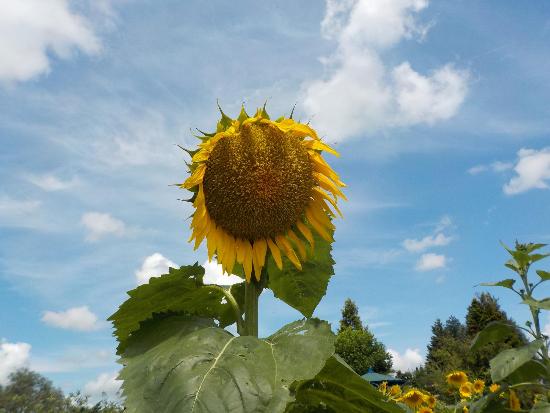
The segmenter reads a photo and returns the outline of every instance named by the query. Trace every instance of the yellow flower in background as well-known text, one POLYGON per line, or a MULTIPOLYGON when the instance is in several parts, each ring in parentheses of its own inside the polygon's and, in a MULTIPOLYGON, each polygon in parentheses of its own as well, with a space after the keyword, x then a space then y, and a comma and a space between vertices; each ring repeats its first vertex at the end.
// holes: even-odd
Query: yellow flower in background
POLYGON ((460 387, 460 386, 468 381, 468 378, 466 374, 462 371, 456 371, 447 375, 446 379, 448 384, 456 387, 460 387))
POLYGON ((390 397, 395 397, 399 396, 402 392, 402 390, 399 385, 394 385, 390 387, 389 394, 390 397))
POLYGON ((489 386, 489 388, 490 392, 494 393, 498 391, 500 389, 500 385, 495 383, 494 383, 489 386))
POLYGON ((433 412, 432 408, 428 407, 422 407, 416 412, 421 413, 433 413, 433 412))
POLYGON ((460 386, 459 391, 461 398, 469 398, 473 395, 474 391, 474 387, 472 383, 470 382, 465 382, 460 386))
POLYGON ((467 413, 469 412, 469 408, 466 406, 464 406, 462 410, 464 412, 462 413, 467 413))
POLYGON ((281 118, 273 122, 263 108, 259 109, 253 117, 249 117, 243 108, 238 118, 233 120, 223 114, 215 134, 205 134, 197 151, 192 152, 191 175, 181 186, 194 192, 193 203, 195 210, 191 224, 192 234, 189 242, 195 240, 195 250, 206 238, 209 261, 215 254, 225 273, 231 273, 236 262, 242 265, 248 282, 253 274, 258 281, 269 250, 279 270, 283 267, 282 255, 286 256, 295 267, 301 270, 303 262, 307 260, 306 241, 314 252, 313 228, 326 241, 332 241, 331 231, 335 228, 330 219, 337 213, 341 215, 337 205, 338 198, 346 199, 341 190, 345 185, 322 157, 322 151, 338 155, 334 150, 320 139, 315 131, 308 125, 296 122, 291 118, 281 118))
POLYGON ((474 392, 477 393, 481 393, 483 392, 485 387, 485 382, 482 380, 479 379, 475 380, 473 384, 474 392))
POLYGON ((521 406, 520 401, 516 394, 514 390, 510 389, 509 392, 509 406, 512 411, 519 411, 521 410, 521 406))
POLYGON ((426 399, 426 395, 420 391, 416 389, 412 389, 399 398, 398 401, 402 402, 411 408, 415 409, 419 407, 424 403, 426 399))
POLYGON ((385 395, 386 394, 387 386, 387 382, 386 381, 382 382, 379 386, 378 389, 381 393, 385 395))
POLYGON ((432 395, 428 395, 426 399, 426 403, 429 407, 433 409, 435 406, 437 402, 437 401, 436 397, 432 395))

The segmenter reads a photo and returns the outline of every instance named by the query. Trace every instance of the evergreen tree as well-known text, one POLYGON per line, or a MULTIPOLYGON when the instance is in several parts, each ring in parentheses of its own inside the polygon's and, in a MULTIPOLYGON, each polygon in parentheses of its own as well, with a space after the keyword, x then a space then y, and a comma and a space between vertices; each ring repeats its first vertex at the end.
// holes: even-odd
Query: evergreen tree
POLYGON ((367 327, 363 325, 359 316, 357 306, 349 297, 345 302, 335 345, 336 351, 358 374, 363 375, 370 369, 380 373, 390 372, 392 365, 391 356, 386 350, 385 346, 374 337, 367 327))
POLYGON ((354 301, 349 298, 345 301, 341 314, 342 314, 342 318, 340 321, 340 326, 338 332, 340 332, 348 327, 354 330, 362 330, 363 326, 360 318, 358 312, 358 308, 354 301))

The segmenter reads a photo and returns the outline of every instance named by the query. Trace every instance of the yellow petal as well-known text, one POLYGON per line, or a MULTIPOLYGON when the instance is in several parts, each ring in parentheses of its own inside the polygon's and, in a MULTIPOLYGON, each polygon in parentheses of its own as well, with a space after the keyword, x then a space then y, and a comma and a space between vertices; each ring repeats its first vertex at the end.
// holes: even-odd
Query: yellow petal
POLYGON ((323 158, 321 155, 316 152, 312 153, 314 154, 310 154, 310 158, 313 162, 314 171, 322 173, 334 181, 338 186, 343 187, 347 186, 341 181, 340 181, 339 177, 336 173, 323 158))
POLYGON ((313 251, 314 245, 314 240, 313 235, 310 230, 303 222, 299 220, 299 221, 296 222, 297 227, 304 236, 308 241, 310 243, 312 251, 313 251))
POLYGON ((284 251, 286 256, 288 257, 290 261, 294 264, 296 268, 300 270, 302 269, 301 264, 299 260, 287 239, 283 236, 279 235, 275 237, 275 241, 278 247, 284 251))
POLYGON ((216 234, 218 230, 216 224, 212 223, 211 229, 210 231, 210 235, 207 239, 207 243, 208 255, 209 261, 211 261, 213 256, 214 256, 216 249, 216 234))
POLYGON ((302 242, 295 233, 291 230, 290 229, 287 233, 289 237, 294 243, 297 248, 301 258, 302 258, 302 261, 305 261, 307 257, 306 252, 306 250, 302 242))
POLYGON ((236 256, 237 262, 242 264, 244 262, 245 250, 246 246, 244 245, 245 241, 239 238, 239 239, 236 240, 237 248, 237 254, 236 256))
POLYGON ((313 191, 318 193, 324 199, 331 203, 333 207, 342 218, 343 218, 343 214, 342 213, 338 207, 336 201, 325 192, 322 188, 318 187, 313 187, 313 191))
POLYGON ((329 242, 332 242, 333 240, 326 228, 318 222, 308 208, 306 211, 306 217, 308 221, 322 238, 329 242))
POLYGON ((183 183, 183 187, 187 189, 190 189, 198 185, 202 182, 206 168, 206 164, 203 163, 198 166, 190 177, 183 183))
POLYGON ((246 282, 250 282, 252 270, 253 262, 252 255, 252 247, 248 241, 244 241, 244 252, 243 267, 245 272, 246 282))
POLYGON ((192 157, 192 162, 197 163, 207 161, 210 155, 210 148, 206 149, 207 148, 204 148, 200 150, 192 157))
POLYGON ((308 140, 303 142, 303 145, 307 148, 315 150, 320 150, 325 151, 339 157, 339 153, 326 144, 319 140, 308 140))
POLYGON ((228 242, 225 248, 228 249, 227 250, 224 256, 224 261, 227 273, 230 274, 232 273, 235 261, 236 255, 236 241, 234 237, 227 233, 227 238, 228 242))
POLYGON ((279 249, 271 239, 272 238, 267 238, 267 242, 272 255, 279 270, 283 269, 281 253, 279 249))
POLYGON ((324 175, 317 172, 313 172, 313 174, 317 181, 319 185, 320 186, 324 189, 332 193, 336 196, 336 195, 339 196, 345 200, 347 200, 347 199, 340 189, 327 177, 324 175))

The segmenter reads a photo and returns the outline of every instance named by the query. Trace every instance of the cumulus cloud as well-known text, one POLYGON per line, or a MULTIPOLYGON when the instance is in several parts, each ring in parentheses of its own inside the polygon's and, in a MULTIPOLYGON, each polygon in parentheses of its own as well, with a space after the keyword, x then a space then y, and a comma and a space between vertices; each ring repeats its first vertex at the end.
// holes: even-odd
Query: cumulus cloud
POLYGON ((51 174, 35 175, 31 174, 26 176, 26 179, 33 184, 43 190, 50 192, 64 190, 68 189, 74 186, 77 182, 76 178, 72 178, 71 180, 63 180, 51 174))
POLYGON ((313 117, 317 127, 331 139, 345 139, 384 128, 420 124, 432 124, 438 121, 449 119, 457 113, 467 94, 469 76, 467 71, 458 69, 449 63, 435 69, 431 73, 422 74, 414 70, 407 60, 392 68, 387 66, 382 59, 382 52, 391 48, 404 39, 416 38, 422 40, 430 28, 418 22, 416 18, 418 13, 429 5, 427 0, 327 0, 326 14, 320 26, 325 38, 336 40, 337 45, 334 53, 323 61, 327 74, 325 78, 312 81, 304 85, 304 105, 308 115, 313 117))
POLYGON ((87 383, 84 387, 83 394, 90 396, 90 403, 96 403, 105 398, 115 401, 120 399, 120 392, 122 381, 117 380, 118 372, 113 372, 111 373, 102 373, 95 379, 87 383))
POLYGON ((397 371, 398 370, 403 372, 412 371, 417 367, 420 367, 423 363, 424 359, 419 350, 407 348, 403 355, 395 350, 389 348, 388 351, 392 357, 393 368, 397 371))
POLYGON ((0 385, 4 386, 8 384, 9 375, 14 372, 28 365, 31 347, 30 344, 22 342, 12 343, 2 340, 0 343, 0 385))
POLYGON ((42 321, 46 324, 54 327, 71 330, 80 331, 91 331, 96 330, 100 327, 97 316, 86 306, 70 308, 68 310, 56 312, 52 311, 45 311, 42 317, 42 321))
POLYGON ((141 266, 135 273, 137 284, 140 285, 147 283, 151 277, 159 276, 168 273, 169 267, 176 268, 180 268, 174 262, 165 257, 161 254, 157 252, 145 258, 141 266))
POLYGON ((203 263, 203 267, 205 268, 205 275, 203 279, 205 284, 231 285, 244 281, 241 278, 233 274, 229 275, 223 272, 221 265, 214 260, 209 263, 208 260, 203 263))
POLYGON ((533 189, 548 189, 550 181, 550 146, 540 150, 528 149, 521 149, 518 153, 518 160, 514 168, 516 174, 503 188, 504 193, 508 195, 515 195, 533 189))
POLYGON ((427 236, 421 239, 406 239, 403 241, 403 245, 406 250, 410 252, 420 252, 424 251, 429 248, 448 245, 452 241, 452 237, 444 235, 442 232, 437 234, 427 236))
POLYGON ((52 54, 65 60, 77 51, 81 51, 87 54, 97 54, 101 48, 100 42, 94 33, 90 24, 84 17, 72 11, 68 0, 28 0, 22 1, 0 0, 0 68, 0 82, 19 82, 31 79, 39 75, 50 71, 52 54))
POLYGON ((81 223, 87 230, 86 240, 93 242, 97 241, 107 235, 111 235, 122 236, 126 234, 127 230, 126 225, 120 220, 113 217, 109 213, 89 212, 82 215, 81 223))
POLYGON ((445 268, 446 266, 447 260, 445 255, 432 253, 426 253, 421 256, 417 262, 415 269, 422 272, 445 268))

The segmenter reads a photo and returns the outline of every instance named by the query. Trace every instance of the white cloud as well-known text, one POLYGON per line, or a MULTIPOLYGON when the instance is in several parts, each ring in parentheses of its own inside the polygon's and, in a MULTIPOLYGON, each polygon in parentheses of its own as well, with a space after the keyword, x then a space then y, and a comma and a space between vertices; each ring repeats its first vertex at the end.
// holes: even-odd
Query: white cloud
POLYGON ((70 308, 68 310, 56 312, 52 311, 45 311, 42 317, 42 321, 46 324, 54 327, 71 330, 80 331, 92 331, 100 328, 97 316, 86 306, 70 308))
POLYGON ((68 0, 26 0, 22 1, 0 0, 0 62, 0 82, 16 82, 25 81, 42 74, 50 71, 52 53, 63 59, 70 58, 74 51, 79 50, 87 54, 94 54, 99 52, 101 47, 98 39, 93 32, 89 22, 82 16, 75 13, 71 10, 68 0))
POLYGON ((21 342, 15 343, 10 343, 3 340, 0 343, 0 385, 4 386, 8 384, 9 375, 17 370, 28 366, 31 347, 30 344, 21 342))
POLYGON ((0 226, 6 226, 10 227, 15 226, 20 226, 24 227, 33 226, 32 222, 36 222, 35 218, 37 211, 41 205, 41 201, 29 200, 20 200, 4 195, 0 195, 0 226))
POLYGON ((205 268, 205 275, 202 281, 206 284, 231 285, 244 281, 239 277, 233 274, 229 275, 223 272, 221 265, 214 260, 209 263, 208 260, 203 263, 203 267, 205 268))
POLYGON ((513 168, 514 164, 507 162, 496 161, 488 165, 477 165, 468 169, 467 172, 472 175, 476 175, 490 170, 498 173, 506 171, 513 168))
POLYGON ((550 146, 540 150, 526 149, 519 150, 518 155, 518 161, 514 168, 517 175, 512 178, 503 188, 504 192, 508 195, 515 195, 533 189, 548 189, 550 181, 550 146))
POLYGON ((83 214, 81 219, 81 223, 88 231, 85 240, 94 242, 99 240, 106 235, 113 234, 111 235, 121 236, 125 235, 127 231, 125 224, 120 220, 113 218, 109 213, 90 212, 83 214))
POLYGON ((55 351, 58 353, 49 354, 45 357, 31 357, 30 368, 35 371, 45 374, 54 373, 62 373, 80 371, 84 369, 93 369, 104 368, 108 366, 112 366, 116 360, 116 356, 111 349, 97 349, 85 347, 70 347, 55 351))
POLYGON ((446 255, 442 255, 433 253, 426 253, 421 256, 417 262, 415 269, 418 271, 428 271, 445 268, 447 260, 445 256, 446 255))
POLYGON ((120 391, 122 382, 116 379, 118 375, 117 371, 112 373, 101 373, 96 379, 89 382, 84 386, 83 394, 90 396, 90 403, 96 403, 105 398, 115 401, 120 399, 120 391))
POLYGON ((383 63, 382 52, 394 46, 402 40, 415 37, 423 40, 430 26, 417 23, 416 14, 428 6, 427 0, 359 0, 338 2, 334 0, 327 0, 326 14, 321 26, 324 36, 337 41, 336 51, 328 58, 323 59, 328 76, 304 85, 304 105, 307 112, 321 132, 331 140, 345 139, 387 127, 404 126, 423 123, 432 124, 438 121, 448 119, 456 114, 465 98, 467 92, 469 75, 466 71, 457 69, 450 64, 446 64, 427 75, 420 74, 412 69, 410 63, 406 61, 390 69, 383 63))
POLYGON ((444 230, 453 226, 453 223, 451 217, 447 215, 444 215, 439 221, 436 226, 435 229, 435 233, 440 232, 444 230))
POLYGON ((54 175, 50 174, 46 174, 42 175, 27 175, 26 179, 33 184, 46 191, 52 192, 53 191, 58 191, 68 189, 74 186, 77 182, 76 178, 66 181, 60 179, 54 175))
POLYGON ((423 363, 424 359, 419 350, 407 348, 404 354, 402 355, 397 351, 392 349, 388 349, 388 351, 392 357, 393 369, 397 371, 399 370, 403 372, 409 371, 413 371, 416 367, 420 367, 423 363))
POLYGON ((159 253, 155 253, 145 258, 140 269, 136 270, 135 274, 138 285, 141 285, 147 283, 151 277, 159 276, 168 273, 169 267, 176 268, 180 268, 174 262, 165 257, 159 253))
POLYGON ((410 252, 421 252, 429 248, 448 245, 452 241, 452 237, 447 236, 439 232, 438 234, 426 236, 420 240, 416 239, 407 239, 403 241, 403 245, 406 250, 410 252))

